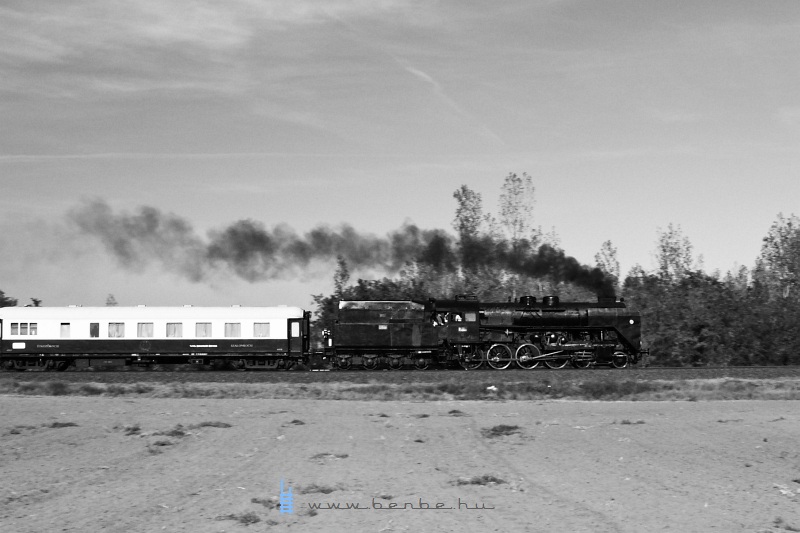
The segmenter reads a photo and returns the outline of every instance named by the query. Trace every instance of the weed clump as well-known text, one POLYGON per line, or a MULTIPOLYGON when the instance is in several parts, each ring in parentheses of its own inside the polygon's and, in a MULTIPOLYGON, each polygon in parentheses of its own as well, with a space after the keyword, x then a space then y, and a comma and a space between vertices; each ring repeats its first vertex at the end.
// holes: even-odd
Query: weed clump
POLYGON ((215 519, 218 520, 233 520, 245 525, 255 524, 261 521, 259 516, 252 512, 247 512, 239 515, 233 514, 217 516, 215 519))
POLYGON ((485 428, 481 430, 482 435, 486 438, 496 438, 513 434, 520 433, 520 427, 515 425, 498 425, 491 428, 485 428))
POLYGON ((338 489, 331 487, 327 486, 323 486, 315 484, 312 484, 305 487, 300 488, 299 492, 303 494, 319 493, 326 494, 330 494, 338 489))
POLYGON ((54 422, 52 423, 43 427, 52 428, 78 427, 78 423, 71 422, 54 422))
POLYGON ((207 421, 188 426, 188 429, 197 429, 205 427, 224 428, 229 428, 233 426, 229 423, 217 421, 207 421))
POLYGON ((480 486, 493 485, 504 484, 507 482, 500 478, 490 475, 484 475, 482 476, 475 476, 471 478, 460 478, 454 483, 457 485, 482 485, 480 486))

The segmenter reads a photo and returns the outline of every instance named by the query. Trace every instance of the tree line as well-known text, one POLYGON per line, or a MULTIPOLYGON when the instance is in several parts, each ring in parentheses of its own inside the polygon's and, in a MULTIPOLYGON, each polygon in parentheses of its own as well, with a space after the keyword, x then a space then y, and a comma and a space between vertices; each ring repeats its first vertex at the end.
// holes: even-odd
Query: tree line
POLYGON ((458 294, 472 294, 485 301, 512 301, 523 295, 557 295, 566 301, 592 301, 598 296, 616 295, 642 314, 644 345, 651 350, 650 364, 664 366, 800 365, 800 218, 780 214, 763 240, 761 253, 752 268, 742 267, 726 274, 705 272, 681 226, 672 224, 657 233, 654 270, 635 265, 623 278, 613 242, 605 241, 595 256, 595 265, 583 265, 564 253, 555 230, 546 231, 534 224, 535 188, 530 175, 509 173, 501 185, 497 218, 484 209, 482 196, 464 184, 452 194, 456 204, 453 226, 458 239, 452 242, 442 241, 411 262, 394 278, 352 280, 346 260, 340 257, 334 276, 334 292, 329 295, 315 295, 317 331, 332 326, 338 299, 406 299, 449 298, 458 294))

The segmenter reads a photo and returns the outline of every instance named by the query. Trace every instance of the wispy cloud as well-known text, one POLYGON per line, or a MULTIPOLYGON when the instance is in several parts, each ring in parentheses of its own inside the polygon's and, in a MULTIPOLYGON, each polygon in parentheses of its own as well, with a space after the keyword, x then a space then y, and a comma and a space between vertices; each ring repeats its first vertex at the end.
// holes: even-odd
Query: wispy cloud
POLYGON ((238 78, 237 71, 246 59, 265 35, 284 33, 296 26, 328 23, 330 12, 339 17, 370 17, 401 8, 406 2, 399 0, 370 1, 366 0, 231 0, 224 2, 205 0, 176 0, 165 2, 158 0, 87 0, 65 3, 54 0, 37 2, 22 2, 13 7, 0 6, 0 91, 22 94, 32 91, 52 97, 62 97, 78 90, 107 94, 157 90, 169 91, 186 89, 231 91, 230 77, 238 78))

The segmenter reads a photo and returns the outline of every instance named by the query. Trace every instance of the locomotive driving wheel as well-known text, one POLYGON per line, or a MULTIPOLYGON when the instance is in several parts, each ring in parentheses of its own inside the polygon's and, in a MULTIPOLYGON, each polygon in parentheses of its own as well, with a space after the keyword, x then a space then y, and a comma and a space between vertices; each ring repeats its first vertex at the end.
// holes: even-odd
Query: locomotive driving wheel
POLYGON ((551 369, 562 369, 569 363, 570 359, 569 357, 560 358, 549 360, 545 360, 544 362, 547 367, 551 369))
POLYGON ((576 352, 575 355, 577 358, 571 361, 573 367, 577 369, 585 369, 589 367, 592 362, 590 357, 592 352, 582 351, 580 352, 576 352))
POLYGON ((625 352, 617 350, 612 357, 611 363, 614 368, 621 369, 627 367, 628 363, 628 356, 625 352))
POLYGON ((539 348, 532 344, 523 344, 516 349, 516 361, 518 366, 523 369, 533 369, 539 367, 539 360, 538 358, 541 354, 539 348))
POLYGON ((483 364, 482 351, 471 344, 467 346, 458 346, 459 363, 462 368, 466 370, 472 370, 479 369, 483 364))
POLYGON ((504 344, 493 344, 487 352, 487 361, 490 367, 497 370, 502 370, 508 368, 512 361, 512 353, 510 348, 504 344))

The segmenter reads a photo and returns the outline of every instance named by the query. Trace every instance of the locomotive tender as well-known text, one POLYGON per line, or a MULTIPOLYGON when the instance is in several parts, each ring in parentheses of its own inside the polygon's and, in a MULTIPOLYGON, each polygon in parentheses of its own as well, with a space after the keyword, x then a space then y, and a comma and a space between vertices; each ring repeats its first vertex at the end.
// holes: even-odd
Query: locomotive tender
POLYGON ((311 313, 297 307, 76 307, 0 307, 0 364, 7 369, 63 370, 74 367, 222 362, 239 369, 287 369, 323 356, 338 369, 458 367, 474 369, 484 366, 499 370, 515 367, 532 370, 540 365, 557 370, 570 364, 577 369, 603 364, 620 369, 638 362, 647 351, 641 347, 641 316, 616 298, 599 298, 597 302, 563 303, 555 296, 544 297, 541 302, 529 295, 511 303, 484 303, 471 296, 450 300, 340 301, 332 331, 323 331, 324 351, 313 352, 310 343, 311 313))
POLYGON ((459 297, 454 300, 404 301, 341 301, 333 330, 326 339, 326 354, 337 368, 363 367, 371 370, 382 364, 394 369, 412 366, 422 369, 432 366, 460 366, 466 369, 477 369, 485 364, 499 371, 513 366, 532 370, 541 364, 556 370, 570 364, 576 368, 603 365, 620 368, 637 363, 646 352, 641 345, 641 318, 638 312, 629 310, 624 302, 615 298, 599 298, 597 302, 561 303, 557 296, 546 296, 539 303, 533 296, 524 296, 516 302, 502 303, 485 303, 469 297, 459 297))

